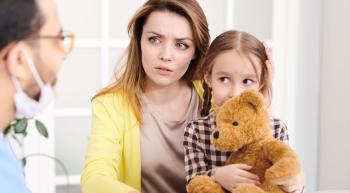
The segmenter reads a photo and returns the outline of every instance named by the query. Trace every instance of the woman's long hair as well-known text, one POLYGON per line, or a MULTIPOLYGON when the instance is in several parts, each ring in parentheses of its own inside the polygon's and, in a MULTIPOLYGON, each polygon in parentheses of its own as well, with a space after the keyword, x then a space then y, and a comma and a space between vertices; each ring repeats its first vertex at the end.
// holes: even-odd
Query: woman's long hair
POLYGON ((141 53, 141 38, 144 24, 145 24, 149 15, 155 11, 169 11, 180 15, 186 18, 190 24, 193 35, 196 48, 195 53, 195 59, 192 60, 187 71, 183 77, 183 79, 189 82, 197 78, 198 80, 197 70, 198 66, 203 60, 209 46, 209 39, 210 39, 207 20, 205 14, 196 0, 149 0, 137 11, 129 23, 128 27, 128 31, 130 38, 130 42, 125 54, 124 55, 124 60, 126 64, 123 74, 119 78, 117 74, 121 72, 116 72, 115 81, 107 87, 102 89, 94 98, 108 93, 118 92, 121 91, 122 95, 131 107, 139 123, 142 123, 141 112, 140 95, 144 90, 144 86, 146 75, 142 66, 141 53))

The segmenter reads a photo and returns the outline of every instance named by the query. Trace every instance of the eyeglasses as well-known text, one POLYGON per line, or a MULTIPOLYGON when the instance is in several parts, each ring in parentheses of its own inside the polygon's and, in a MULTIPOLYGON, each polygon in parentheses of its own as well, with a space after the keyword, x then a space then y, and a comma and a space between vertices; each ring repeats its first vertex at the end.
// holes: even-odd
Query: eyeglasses
POLYGON ((35 38, 42 39, 57 39, 61 40, 60 45, 59 43, 60 48, 63 51, 68 54, 71 53, 74 48, 75 39, 75 35, 74 32, 70 31, 64 31, 62 30, 59 35, 41 35, 33 36, 29 37, 32 38, 37 39, 35 38))

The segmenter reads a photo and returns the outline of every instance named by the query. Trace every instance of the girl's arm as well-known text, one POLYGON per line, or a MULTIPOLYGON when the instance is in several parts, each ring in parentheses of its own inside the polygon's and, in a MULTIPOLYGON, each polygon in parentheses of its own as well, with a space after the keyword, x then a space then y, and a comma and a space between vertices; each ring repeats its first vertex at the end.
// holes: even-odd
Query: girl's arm
POLYGON ((252 184, 259 185, 260 184, 259 179, 259 177, 249 172, 249 171, 252 167, 245 164, 229 164, 231 165, 221 166, 223 167, 218 167, 214 173, 214 178, 216 182, 217 182, 223 187, 227 190, 231 191, 241 184, 246 184, 250 183, 252 184))
POLYGON ((299 174, 290 180, 276 184, 279 185, 285 192, 292 193, 302 193, 304 189, 305 183, 305 177, 303 172, 301 171, 299 174))
POLYGON ((121 135, 116 127, 115 120, 117 118, 109 113, 109 108, 112 108, 111 105, 107 105, 99 98, 95 98, 92 103, 93 112, 92 119, 92 129, 89 138, 87 155, 85 161, 81 179, 82 187, 84 193, 95 193, 99 192, 120 193, 128 193, 136 190, 135 189, 122 182, 118 179, 120 158, 122 153, 122 146, 120 143, 120 137, 121 135))
POLYGON ((211 176, 212 174, 212 170, 205 161, 205 151, 204 147, 205 148, 204 144, 202 144, 199 138, 198 127, 197 128, 198 124, 194 121, 191 121, 185 129, 183 142, 185 158, 185 163, 186 179, 187 183, 194 177, 198 175, 206 175, 211 176))
MULTIPOLYGON (((286 181, 279 182, 277 185, 281 185, 279 186, 286 192, 300 193, 304 191, 303 190, 305 185, 305 179, 303 171, 300 172, 300 173, 291 179, 286 181)), ((289 144, 289 139, 288 130, 286 124, 282 121, 278 119, 274 118, 276 119, 272 119, 272 123, 271 125, 273 129, 273 134, 275 138, 285 143, 285 144, 289 144)))
POLYGON ((286 125, 282 120, 275 118, 270 118, 270 127, 272 130, 273 136, 274 138, 279 140, 285 143, 285 144, 289 144, 289 137, 288 130, 286 125))
MULTIPOLYGON (((215 152, 211 152, 209 138, 201 139, 199 133, 199 125, 206 125, 193 120, 185 129, 184 138, 185 164, 186 176, 187 184, 193 178, 198 175, 206 175, 210 177, 214 181, 220 184, 224 188, 228 190, 232 190, 242 183, 250 183, 259 184, 259 177, 249 172, 251 167, 244 164, 234 164, 218 167, 214 167, 217 165, 222 165, 222 163, 216 163, 223 156, 227 156, 223 153, 215 152), (212 160, 205 159, 205 152, 210 152, 212 160), (211 162, 214 164, 211 165, 207 162, 211 162)), ((210 131, 202 131, 210 136, 210 131)))

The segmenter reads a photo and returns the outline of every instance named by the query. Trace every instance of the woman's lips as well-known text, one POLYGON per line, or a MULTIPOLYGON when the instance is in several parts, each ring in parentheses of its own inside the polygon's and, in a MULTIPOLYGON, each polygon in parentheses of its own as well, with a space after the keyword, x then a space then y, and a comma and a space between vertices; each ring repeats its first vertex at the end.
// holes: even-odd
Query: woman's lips
POLYGON ((160 66, 155 68, 157 73, 161 75, 167 75, 171 73, 173 71, 171 70, 170 69, 165 67, 160 66))

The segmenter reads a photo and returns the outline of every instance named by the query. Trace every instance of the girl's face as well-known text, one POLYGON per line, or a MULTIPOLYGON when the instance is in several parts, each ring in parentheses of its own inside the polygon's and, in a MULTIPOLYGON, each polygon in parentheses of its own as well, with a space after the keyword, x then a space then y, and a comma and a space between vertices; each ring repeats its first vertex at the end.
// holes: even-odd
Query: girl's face
POLYGON ((261 65, 253 65, 258 63, 258 58, 252 55, 249 56, 254 64, 252 64, 248 57, 240 53, 235 50, 231 50, 218 55, 214 61, 211 75, 206 77, 206 81, 212 89, 212 95, 216 105, 221 106, 224 102, 230 98, 238 95, 245 90, 251 89, 258 90, 260 86, 258 74, 261 74, 261 65), (256 69, 253 67, 256 66, 256 69))
POLYGON ((195 45, 190 25, 186 18, 180 15, 166 11, 155 11, 149 15, 143 29, 141 40, 142 64, 146 74, 146 84, 153 84, 159 86, 167 86, 175 83, 183 77, 187 70, 191 61, 194 57, 195 49, 195 45))

